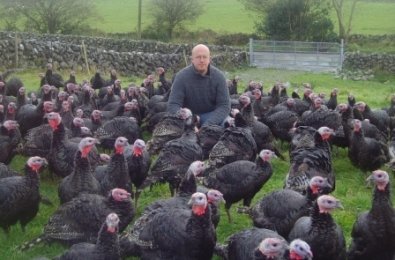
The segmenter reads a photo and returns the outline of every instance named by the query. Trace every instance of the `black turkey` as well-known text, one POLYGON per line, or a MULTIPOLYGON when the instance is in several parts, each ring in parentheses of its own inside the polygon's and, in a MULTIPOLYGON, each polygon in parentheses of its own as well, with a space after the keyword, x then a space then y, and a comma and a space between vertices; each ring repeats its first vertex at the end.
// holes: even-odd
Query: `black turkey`
POLYGON ((165 210, 175 208, 190 208, 187 204, 189 200, 193 193, 197 192, 197 187, 196 180, 197 176, 201 174, 204 170, 205 166, 204 162, 200 161, 195 161, 190 164, 188 169, 184 175, 181 181, 179 189, 176 196, 166 199, 158 200, 147 206, 144 210, 143 214, 160 209, 164 209, 165 210))
POLYGON ((146 146, 145 142, 141 139, 137 139, 133 144, 126 147, 125 152, 129 174, 131 181, 135 188, 135 195, 134 193, 135 204, 137 208, 138 199, 141 192, 141 186, 147 177, 148 175, 149 169, 151 165, 151 158, 148 152, 145 148, 146 146))
POLYGON ((14 176, 19 176, 20 174, 16 171, 15 171, 12 169, 7 165, 3 163, 0 163, 0 179, 3 178, 14 176))
POLYGON ((360 214, 354 224, 351 235, 352 237, 352 242, 349 248, 348 255, 348 260, 371 260, 375 259, 390 260, 394 259, 395 255, 395 250, 394 246, 395 242, 395 212, 391 201, 389 176, 387 172, 380 170, 376 170, 367 178, 375 183, 375 188, 373 194, 371 210, 360 214))
POLYGON ((153 164, 150 170, 150 173, 145 182, 145 185, 151 185, 160 182, 168 182, 172 197, 177 190, 183 176, 192 162, 203 159, 203 153, 202 149, 198 143, 197 136, 193 128, 188 127, 182 135, 181 137, 167 142, 161 150, 156 160, 153 164))
POLYGON ((287 248, 287 243, 285 239, 274 231, 266 229, 262 229, 255 227, 243 230, 236 233, 227 238, 227 245, 221 245, 217 244, 215 249, 215 253, 221 256, 225 259, 230 260, 257 259, 255 255, 260 253, 255 251, 260 249, 260 243, 264 240, 268 238, 276 240, 281 248, 281 253, 279 259, 284 256, 287 248))
POLYGON ((348 152, 348 156, 352 164, 360 169, 365 172, 368 171, 373 171, 378 169, 390 160, 389 155, 388 146, 384 143, 372 138, 365 137, 362 127, 362 122, 356 118, 353 122, 353 130, 350 139, 350 144, 348 152))
POLYGON ((300 139, 297 145, 298 147, 290 152, 290 168, 285 181, 285 188, 291 189, 304 194, 309 184, 310 179, 315 176, 321 176, 327 178, 333 190, 335 189, 335 176, 332 165, 332 159, 330 146, 328 142, 333 133, 333 130, 327 127, 320 127, 314 134, 313 139, 309 140, 312 137, 308 134, 300 139))
POLYGON ((51 101, 46 101, 41 103, 36 106, 31 104, 27 104, 19 108, 17 113, 16 116, 16 120, 19 123, 22 136, 26 134, 28 130, 38 126, 44 123, 44 116, 45 114, 53 111, 54 105, 51 101))
POLYGON ((324 106, 322 104, 322 99, 318 97, 314 99, 314 106, 313 110, 310 110, 303 113, 300 120, 297 124, 299 126, 310 126, 316 129, 318 129, 323 126, 326 126, 334 130, 338 129, 341 125, 341 116, 338 112, 333 110, 329 110, 324 106))
POLYGON ((99 231, 97 240, 95 244, 89 243, 81 243, 75 244, 68 250, 56 259, 63 260, 84 260, 88 259, 103 260, 115 260, 120 259, 120 253, 118 233, 120 220, 116 213, 110 213, 106 218, 104 223, 99 231))
POLYGON ((214 145, 216 144, 223 133, 225 129, 221 126, 215 125, 203 125, 199 130, 197 134, 198 136, 199 143, 202 148, 203 152, 203 159, 207 159, 209 158, 209 154, 214 145))
POLYGON ((381 109, 373 110, 364 102, 360 101, 355 104, 355 106, 362 115, 363 119, 369 119, 369 120, 372 124, 376 125, 379 130, 383 132, 387 137, 389 134, 390 118, 386 111, 385 111, 381 109))
POLYGON ((124 117, 115 117, 109 121, 105 122, 102 126, 97 129, 94 136, 99 140, 101 147, 108 149, 113 149, 115 141, 117 137, 122 136, 126 137, 129 143, 133 143, 137 139, 142 139, 142 134, 140 128, 138 124, 134 118, 124 117))
MULTIPOLYGON (((74 142, 70 141, 67 137, 66 130, 62 122, 62 119, 59 114, 55 112, 52 112, 47 115, 48 122, 52 129, 52 138, 50 152, 48 156, 48 159, 51 172, 52 172, 61 177, 64 177, 68 175, 73 171, 74 167, 74 162, 75 156, 79 148, 79 143, 74 142)), ((89 152, 89 162, 91 166, 93 170, 99 162, 100 158, 95 147, 89 152)))
MULTIPOLYGON (((211 219, 213 223, 216 229, 220 221, 221 216, 220 209, 220 204, 225 202, 223 195, 220 191, 213 189, 207 189, 207 191, 202 193, 205 193, 207 197, 208 202, 211 209, 211 219)), ((197 186, 197 192, 202 192, 201 186, 197 186)))
POLYGON ((340 260, 346 259, 346 250, 345 239, 341 228, 333 219, 330 213, 334 209, 342 207, 340 201, 329 195, 321 195, 314 204, 311 210, 309 217, 305 216, 298 219, 291 231, 288 239, 291 240, 298 238, 302 239, 310 245, 314 259, 323 260, 331 260, 335 259, 340 260))
POLYGON ((92 132, 93 133, 95 133, 97 129, 101 127, 103 123, 101 116, 102 116, 102 112, 99 110, 93 110, 91 113, 89 118, 83 118, 84 120, 84 125, 89 128, 92 132))
POLYGON ((255 118, 254 112, 251 105, 251 99, 246 95, 244 94, 239 97, 239 101, 242 106, 240 113, 247 125, 251 130, 256 144, 257 146, 257 150, 260 151, 263 149, 273 150, 279 158, 284 159, 280 152, 277 149, 274 144, 274 137, 269 127, 255 118))
POLYGON ((25 166, 25 176, 13 176, 0 179, 0 227, 7 233, 9 233, 10 227, 18 222, 19 222, 23 231, 25 231, 25 227, 36 215, 39 209, 40 198, 39 185, 40 184, 39 177, 39 172, 41 168, 47 164, 46 160, 40 157, 30 157, 25 166))
MULTIPOLYGON (((209 155, 209 167, 214 169, 219 168, 229 163, 239 160, 247 160, 254 161, 257 153, 257 146, 252 133, 250 129, 246 125, 242 126, 232 126, 227 128, 212 149, 209 155)), ((239 123, 238 119, 242 120, 240 112, 236 114, 237 123, 239 123)))
POLYGON ((56 241, 68 245, 84 242, 95 243, 101 226, 107 215, 113 212, 117 214, 120 219, 119 230, 121 233, 133 219, 135 212, 131 199, 131 194, 119 188, 113 190, 105 197, 98 194, 81 194, 72 200, 60 206, 49 219, 44 228, 44 233, 32 241, 25 243, 21 246, 21 250, 27 250, 42 242, 50 243, 56 241))
POLYGON ((192 209, 177 209, 154 211, 146 215, 142 215, 135 223, 131 231, 120 238, 121 240, 122 256, 139 256, 141 260, 156 259, 178 259, 201 260, 211 260, 216 241, 216 235, 214 227, 211 221, 210 207, 208 207, 207 199, 205 194, 197 192, 192 195, 190 202, 192 209))
POLYGON ((313 204, 313 203, 320 194, 325 194, 331 187, 326 178, 316 176, 311 179, 305 195, 302 195, 295 191, 287 189, 279 190, 270 193, 266 195, 249 210, 249 213, 253 221, 254 226, 261 228, 265 228, 273 230, 285 238, 287 238, 290 231, 295 223, 300 217, 308 215, 310 208, 313 204))
POLYGON ((180 137, 184 131, 185 126, 190 126, 193 124, 192 113, 189 109, 185 108, 181 108, 176 115, 167 115, 160 121, 156 124, 151 139, 147 143, 147 149, 150 154, 158 154, 165 144, 169 141, 180 137))
POLYGON ((283 111, 280 111, 263 118, 263 122, 270 128, 272 132, 274 137, 282 141, 290 142, 292 138, 290 131, 295 125, 299 118, 299 117, 295 112, 287 110, 283 111))
POLYGON ((93 172, 91 164, 89 161, 89 156, 88 156, 90 152, 97 142, 97 140, 91 137, 86 137, 80 141, 78 146, 79 150, 76 152, 74 162, 74 167, 71 173, 63 179, 59 185, 58 192, 59 198, 61 204, 65 203, 77 196, 81 193, 89 193, 98 194, 101 192, 101 188, 100 184, 97 179, 93 176, 93 172))
POLYGON ((276 155, 271 150, 262 150, 255 162, 244 160, 239 160, 228 164, 214 171, 210 172, 208 176, 204 178, 203 184, 210 188, 218 190, 223 194, 225 201, 225 207, 228 217, 229 222, 231 222, 231 218, 229 210, 232 204, 237 202, 243 199, 243 205, 249 207, 254 196, 270 178, 272 175, 272 167, 269 161, 276 155))
POLYGON ((100 88, 107 86, 104 84, 106 84, 105 80, 102 77, 100 73, 101 72, 96 72, 94 76, 91 78, 90 82, 92 86, 93 89, 102 89, 100 88))
POLYGON ((13 120, 6 120, 8 121, 4 121, 0 127, 0 162, 2 163, 9 164, 14 156, 16 155, 17 151, 17 147, 21 140, 21 134, 19 130, 19 126, 17 122, 13 120))
POLYGON ((125 190, 130 193, 132 192, 132 185, 130 177, 126 159, 124 153, 125 149, 128 145, 128 141, 125 137, 119 136, 116 140, 114 144, 114 148, 112 156, 110 162, 106 166, 105 170, 99 174, 100 173, 95 172, 95 178, 99 181, 102 193, 105 195, 114 188, 121 188, 125 190))

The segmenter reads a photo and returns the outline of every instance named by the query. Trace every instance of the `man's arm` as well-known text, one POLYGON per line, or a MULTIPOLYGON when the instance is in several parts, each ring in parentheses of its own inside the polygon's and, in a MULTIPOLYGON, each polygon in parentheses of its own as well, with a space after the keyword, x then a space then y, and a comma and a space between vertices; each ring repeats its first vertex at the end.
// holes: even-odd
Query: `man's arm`
POLYGON ((184 88, 182 79, 181 78, 176 76, 172 85, 167 106, 167 112, 173 114, 174 114, 183 106, 184 98, 185 93, 183 88, 184 88))
POLYGON ((216 82, 217 82, 217 86, 212 86, 217 88, 216 104, 216 108, 204 124, 205 125, 215 124, 216 125, 221 125, 221 124, 226 117, 230 112, 230 99, 229 90, 226 84, 226 80, 224 76, 220 74, 220 76, 216 82))

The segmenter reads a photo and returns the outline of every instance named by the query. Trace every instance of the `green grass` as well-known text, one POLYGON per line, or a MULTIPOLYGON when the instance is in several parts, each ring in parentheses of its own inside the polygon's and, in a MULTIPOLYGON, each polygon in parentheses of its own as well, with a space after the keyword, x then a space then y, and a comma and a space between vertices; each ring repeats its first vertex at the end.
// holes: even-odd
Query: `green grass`
MULTIPOLYGON (((246 11, 243 5, 237 0, 203 0, 205 9, 201 16, 194 22, 186 24, 186 28, 193 31, 198 30, 211 29, 217 32, 238 33, 238 32, 249 33, 254 33, 254 26, 255 16, 252 12, 246 11)), ((95 2, 101 18, 99 21, 95 21, 91 26, 107 33, 120 33, 135 32, 137 29, 138 1, 118 0, 111 1, 105 0, 96 0, 95 2)), ((375 2, 359 2, 354 17, 352 32, 354 34, 376 35, 385 34, 395 34, 395 29, 393 17, 393 13, 395 13, 395 3, 387 2, 375 2)), ((150 4, 150 0, 144 0, 142 7, 142 25, 143 29, 151 23, 150 4)), ((331 14, 332 20, 335 24, 335 29, 337 32, 337 20, 334 10, 331 14)), ((348 15, 349 8, 345 8, 344 14, 348 15)))
MULTIPOLYGON (((310 82, 316 92, 329 93, 332 88, 336 87, 340 90, 339 97, 339 102, 345 102, 348 92, 354 93, 357 100, 363 100, 374 108, 385 107, 389 105, 389 96, 395 92, 395 80, 391 79, 385 83, 377 82, 359 82, 336 79, 330 74, 316 74, 293 71, 269 70, 251 68, 226 73, 228 78, 238 74, 242 79, 239 90, 243 90, 250 79, 263 81, 266 92, 274 82, 278 80, 291 82, 291 90, 299 86, 304 82, 310 82)), ((333 163, 336 176, 336 191, 332 194, 340 199, 345 209, 333 213, 334 218, 342 227, 348 243, 350 243, 350 235, 351 229, 357 215, 361 212, 369 209, 371 204, 372 188, 366 188, 365 180, 367 176, 351 165, 348 158, 346 149, 333 149, 333 163)), ((66 249, 59 244, 41 245, 27 252, 18 252, 15 247, 38 236, 49 217, 58 205, 57 192, 57 186, 60 180, 56 178, 52 179, 47 171, 41 173, 41 192, 52 200, 56 206, 41 205, 39 213, 31 223, 27 225, 25 235, 18 226, 13 226, 8 237, 0 231, 0 259, 31 259, 41 256, 51 257, 59 254, 66 249)), ((289 167, 288 146, 278 144, 287 160, 274 159, 272 162, 274 175, 255 197, 253 204, 270 191, 282 188, 284 179, 289 167)), ((223 242, 230 234, 251 226, 251 220, 245 215, 236 213, 237 203, 230 209, 234 222, 229 225, 222 206, 222 216, 217 232, 219 241, 223 242)), ((167 185, 155 186, 152 191, 146 190, 142 193, 138 213, 142 210, 144 206, 156 199, 170 196, 167 185)), ((23 81, 29 90, 36 90, 39 83, 37 75, 40 71, 29 71, 17 74, 23 81)), ((12 162, 11 167, 21 171, 26 159, 18 155, 12 162)), ((122 78, 125 87, 130 82, 140 83, 142 79, 122 78)), ((85 78, 90 78, 89 75, 77 74, 77 80, 81 81, 85 78)), ((391 173, 391 180, 394 178, 391 173)))

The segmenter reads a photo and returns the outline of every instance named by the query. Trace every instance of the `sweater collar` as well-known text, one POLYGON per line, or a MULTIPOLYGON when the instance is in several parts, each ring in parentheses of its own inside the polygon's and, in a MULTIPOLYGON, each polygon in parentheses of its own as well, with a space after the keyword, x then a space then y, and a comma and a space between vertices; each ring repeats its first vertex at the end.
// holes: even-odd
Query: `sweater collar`
POLYGON ((195 68, 193 64, 191 64, 193 70, 195 74, 200 76, 203 77, 210 77, 210 75, 211 73, 210 74, 211 68, 211 64, 208 65, 207 73, 204 75, 200 74, 195 68))

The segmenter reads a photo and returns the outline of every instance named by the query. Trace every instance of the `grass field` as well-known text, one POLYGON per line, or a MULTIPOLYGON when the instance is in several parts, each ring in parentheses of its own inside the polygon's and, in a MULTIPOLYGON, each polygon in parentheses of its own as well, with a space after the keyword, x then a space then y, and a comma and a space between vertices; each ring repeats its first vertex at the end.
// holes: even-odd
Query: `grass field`
MULTIPOLYGON (((254 30, 254 14, 245 10, 244 6, 237 0, 203 0, 205 9, 202 15, 193 23, 186 25, 187 29, 194 30, 211 29, 217 32, 238 33, 236 32, 252 33, 254 30)), ((377 35, 384 34, 395 34, 395 25, 393 15, 395 12, 395 2, 381 2, 371 1, 369 2, 359 2, 355 13, 352 30, 353 34, 377 35)), ((97 8, 102 19, 96 23, 95 27, 108 33, 113 33, 118 32, 123 33, 136 31, 137 25, 138 1, 118 0, 109 1, 105 0, 95 0, 97 8)), ((143 4, 142 28, 150 24, 149 1, 145 0, 143 4)), ((334 10, 331 15, 336 31, 338 30, 337 25, 337 20, 334 10)), ((347 18, 350 9, 345 8, 344 14, 347 18)))
MULTIPOLYGON (((365 101, 374 108, 385 107, 389 105, 389 98, 395 91, 395 80, 387 81, 386 83, 345 81, 335 78, 330 74, 314 74, 294 71, 250 69, 226 72, 227 77, 240 76, 242 80, 239 91, 241 91, 250 79, 264 82, 264 89, 267 90, 278 80, 291 82, 291 91, 299 86, 304 82, 310 82, 316 92, 322 92, 328 94, 332 88, 337 87, 340 91, 338 98, 339 102, 345 102, 348 93, 354 94, 357 100, 365 101)), ((372 189, 366 187, 365 180, 367 176, 351 165, 348 158, 346 149, 333 149, 333 164, 337 179, 336 190, 333 195, 340 199, 345 209, 334 213, 334 218, 342 227, 349 245, 352 225, 359 213, 370 208, 372 189)), ((18 252, 15 247, 38 236, 42 231, 43 226, 57 206, 57 186, 60 180, 51 178, 46 170, 41 176, 41 192, 52 200, 56 206, 41 205, 39 213, 35 219, 28 225, 26 233, 22 233, 19 226, 14 226, 9 236, 5 236, 3 232, 0 232, 0 259, 9 259, 22 260, 45 256, 50 257, 60 254, 65 248, 59 244, 42 245, 26 252, 18 252)), ((283 155, 287 158, 285 162, 275 158, 272 162, 274 173, 272 177, 259 193, 255 197, 253 204, 268 192, 282 188, 285 175, 289 168, 287 144, 280 147, 283 155)), ((218 240, 222 242, 232 233, 251 226, 251 222, 249 218, 236 212, 236 203, 231 209, 231 213, 234 219, 234 223, 228 223, 222 206, 222 219, 217 230, 218 240)), ((153 200, 170 196, 167 185, 156 186, 152 191, 145 190, 141 196, 138 212, 141 212, 142 208, 153 200)), ((17 75, 23 80, 30 91, 38 88, 38 71, 29 71, 17 75)), ((22 170, 26 158, 18 156, 13 160, 11 165, 14 169, 22 170)), ((131 82, 140 83, 142 79, 130 78, 122 78, 124 85, 131 82)), ((77 74, 77 81, 90 77, 87 75, 77 74)), ((390 179, 393 180, 393 174, 390 179)))

